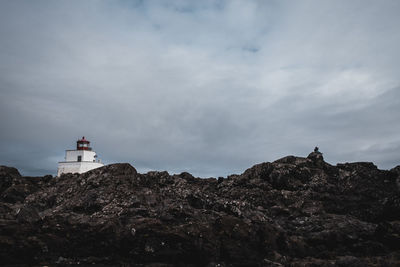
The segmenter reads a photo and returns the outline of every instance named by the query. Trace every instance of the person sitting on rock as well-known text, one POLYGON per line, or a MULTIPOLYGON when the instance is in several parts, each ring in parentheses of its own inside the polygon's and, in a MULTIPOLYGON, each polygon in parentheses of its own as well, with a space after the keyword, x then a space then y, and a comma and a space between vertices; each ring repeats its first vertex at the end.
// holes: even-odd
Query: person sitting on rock
POLYGON ((318 153, 319 152, 319 148, 317 146, 314 148, 314 152, 318 153))

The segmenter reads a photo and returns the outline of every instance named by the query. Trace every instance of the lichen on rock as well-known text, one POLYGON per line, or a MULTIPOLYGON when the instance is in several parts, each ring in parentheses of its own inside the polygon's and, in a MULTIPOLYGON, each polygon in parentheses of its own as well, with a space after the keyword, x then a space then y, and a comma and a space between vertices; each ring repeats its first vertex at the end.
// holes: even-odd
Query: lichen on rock
POLYGON ((321 153, 317 151, 305 158, 289 156, 270 163, 257 164, 240 175, 206 179, 196 178, 187 172, 172 176, 166 172, 151 172, 141 175, 130 164, 113 164, 81 174, 65 174, 58 178, 42 177, 22 177, 15 168, 0 166, 0 255, 3 264, 52 265, 58 264, 69 265, 84 264, 146 266, 367 266, 395 266, 400 264, 400 192, 399 188, 400 166, 389 171, 381 170, 371 163, 349 163, 333 166, 325 162, 321 153))

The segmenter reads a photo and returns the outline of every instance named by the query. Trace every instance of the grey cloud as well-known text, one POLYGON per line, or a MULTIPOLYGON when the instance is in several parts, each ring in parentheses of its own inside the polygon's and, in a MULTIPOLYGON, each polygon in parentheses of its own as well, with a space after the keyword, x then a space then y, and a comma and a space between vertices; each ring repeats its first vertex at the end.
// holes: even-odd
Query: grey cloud
POLYGON ((399 70, 400 54, 396 52, 400 43, 398 11, 400 7, 396 0, 382 3, 359 1, 336 1, 332 2, 304 1, 294 3, 282 1, 202 1, 198 2, 168 1, 161 3, 157 1, 87 1, 80 3, 65 1, 2 1, 0 5, 0 139, 0 163, 19 167, 24 174, 37 175, 55 173, 57 161, 62 160, 65 149, 71 148, 78 137, 85 135, 93 142, 93 146, 106 163, 130 162, 141 171, 152 169, 174 172, 188 171, 201 176, 221 176, 242 171, 255 163, 274 160, 288 154, 305 155, 318 144, 330 163, 364 160, 376 162, 380 168, 390 168, 398 164, 399 130, 399 70))

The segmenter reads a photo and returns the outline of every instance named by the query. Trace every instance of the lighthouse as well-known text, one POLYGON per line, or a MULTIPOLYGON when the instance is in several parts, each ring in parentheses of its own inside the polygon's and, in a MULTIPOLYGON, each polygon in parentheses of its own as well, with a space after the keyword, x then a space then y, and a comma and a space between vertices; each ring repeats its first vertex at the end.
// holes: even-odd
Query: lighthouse
POLYGON ((90 141, 89 141, 83 137, 77 141, 76 150, 66 150, 65 157, 65 161, 63 161, 58 163, 58 168, 57 177, 64 173, 83 173, 96 168, 104 166, 97 157, 96 153, 92 149, 90 146, 90 141))

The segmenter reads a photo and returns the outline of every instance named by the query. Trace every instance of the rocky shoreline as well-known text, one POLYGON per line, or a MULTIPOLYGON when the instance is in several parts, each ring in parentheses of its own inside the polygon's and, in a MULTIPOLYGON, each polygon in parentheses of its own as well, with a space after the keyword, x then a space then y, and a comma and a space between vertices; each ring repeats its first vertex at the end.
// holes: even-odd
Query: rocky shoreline
POLYGON ((400 166, 389 170, 379 170, 374 164, 365 162, 330 165, 324 161, 321 153, 313 152, 307 158, 289 156, 270 163, 261 163, 250 168, 240 175, 232 175, 225 178, 199 179, 188 173, 170 175, 166 172, 151 172, 141 175, 130 164, 113 164, 81 174, 66 174, 59 177, 22 177, 15 168, 0 166, 0 257, 3 265, 15 266, 24 265, 158 266, 400 266, 400 166))

